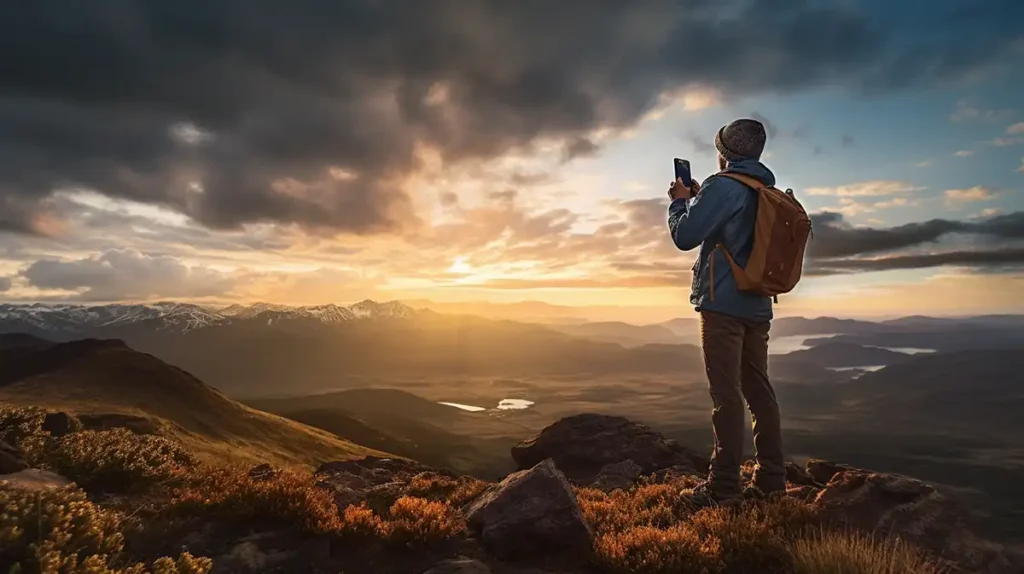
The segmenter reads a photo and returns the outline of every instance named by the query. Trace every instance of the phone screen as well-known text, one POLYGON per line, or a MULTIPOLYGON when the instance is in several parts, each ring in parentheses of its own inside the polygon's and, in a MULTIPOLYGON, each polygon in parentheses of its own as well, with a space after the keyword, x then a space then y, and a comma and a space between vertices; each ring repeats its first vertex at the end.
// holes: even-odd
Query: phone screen
POLYGON ((674 162, 676 179, 681 180, 684 184, 689 185, 692 179, 690 169, 690 161, 675 157, 674 162))

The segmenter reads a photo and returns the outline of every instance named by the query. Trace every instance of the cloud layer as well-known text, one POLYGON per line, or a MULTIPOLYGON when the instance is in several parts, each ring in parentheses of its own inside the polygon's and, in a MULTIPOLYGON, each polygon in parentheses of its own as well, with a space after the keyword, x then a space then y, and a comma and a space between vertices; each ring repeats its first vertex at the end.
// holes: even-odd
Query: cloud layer
POLYGON ((1004 57, 1017 32, 1007 25, 1022 8, 1015 0, 993 0, 935 20, 950 24, 945 30, 923 21, 918 28, 890 29, 851 3, 689 0, 638 2, 599 1, 580 6, 528 0, 523 2, 439 0, 434 2, 300 0, 284 3, 267 0, 96 1, 65 3, 43 0, 19 3, 0 23, 0 52, 7 53, 0 88, 0 231, 43 234, 60 232, 48 198, 55 188, 80 188, 167 207, 217 229, 257 222, 297 224, 306 228, 366 234, 391 231, 411 225, 418 217, 408 196, 409 176, 417 173, 425 149, 447 163, 490 159, 546 141, 562 142, 564 158, 593 152, 595 131, 629 128, 658 103, 659 95, 689 86, 708 86, 733 96, 787 92, 821 84, 888 90, 963 77, 1004 57), (701 30, 698 42, 679 42, 682 31, 701 30), (987 34, 960 33, 987 24, 987 34))

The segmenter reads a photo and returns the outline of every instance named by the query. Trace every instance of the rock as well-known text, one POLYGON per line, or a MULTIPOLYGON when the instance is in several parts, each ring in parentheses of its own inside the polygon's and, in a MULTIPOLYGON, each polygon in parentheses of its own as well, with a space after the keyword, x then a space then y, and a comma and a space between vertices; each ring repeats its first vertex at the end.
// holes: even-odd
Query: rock
POLYGON ((41 430, 48 433, 54 437, 61 437, 80 429, 81 425, 77 419, 67 413, 61 412, 53 412, 46 414, 41 425, 41 430))
POLYGON ((491 569, 485 564, 477 560, 461 557, 444 561, 424 572, 424 574, 491 574, 491 569))
POLYGON ((785 476, 786 482, 800 486, 822 486, 828 481, 822 482, 817 481, 808 471, 796 464, 788 461, 785 465, 785 476))
POLYGON ((806 473, 815 481, 823 485, 828 483, 836 473, 852 470, 857 470, 852 467, 845 465, 819 459, 809 459, 805 465, 806 473))
POLYGON ((277 475, 277 471, 268 464, 264 463, 253 467, 248 471, 248 476, 251 480, 258 481, 263 481, 272 479, 277 475))
POLYGON ((334 487, 344 488, 354 490, 365 490, 374 486, 364 478, 360 476, 345 472, 331 473, 330 475, 323 480, 334 487))
POLYGON ((591 486, 605 492, 611 492, 617 489, 621 489, 626 490, 634 486, 637 480, 642 475, 642 468, 630 459, 620 462, 607 465, 600 470, 597 477, 591 486))
POLYGON ((62 476, 52 472, 36 469, 26 469, 15 473, 0 476, 0 483, 5 483, 8 485, 27 490, 42 490, 52 488, 64 488, 73 482, 62 476))
POLYGON ((19 450, 13 446, 3 441, 0 441, 0 475, 15 473, 28 468, 28 464, 24 460, 19 450))
POLYGON ((565 477, 550 459, 541 462, 533 468, 511 474, 467 506, 465 516, 470 529, 479 536, 484 546, 497 556, 507 558, 521 558, 543 550, 590 550, 593 535, 583 516, 571 487, 565 477))
MULTIPOLYGON (((410 460, 385 458, 369 456, 359 460, 339 461, 334 461, 321 464, 316 473, 319 477, 333 480, 336 476, 346 477, 342 479, 348 481, 353 480, 347 477, 359 477, 366 486, 377 486, 397 482, 409 482, 413 476, 432 469, 419 463, 410 460)), ((365 486, 353 487, 360 488, 365 486)))
POLYGON ((546 459, 552 459, 557 468, 578 484, 589 484, 604 466, 628 460, 635 462, 644 474, 675 466, 691 467, 696 473, 705 473, 709 463, 708 459, 686 449, 646 426, 621 417, 595 414, 583 414, 565 418, 546 428, 534 438, 522 442, 512 448, 511 454, 520 469, 531 468, 546 459))
POLYGON ((366 490, 365 497, 368 507, 378 514, 387 514, 391 507, 397 499, 405 495, 406 488, 406 484, 401 482, 393 482, 375 486, 367 491, 366 490))
POLYGON ((827 485, 817 496, 814 503, 821 513, 822 518, 843 526, 871 532, 883 532, 900 538, 945 559, 953 561, 970 572, 1011 573, 1013 568, 1001 547, 979 538, 967 529, 967 512, 956 502, 933 487, 918 480, 894 474, 886 474, 857 470, 845 470, 835 474, 827 485))

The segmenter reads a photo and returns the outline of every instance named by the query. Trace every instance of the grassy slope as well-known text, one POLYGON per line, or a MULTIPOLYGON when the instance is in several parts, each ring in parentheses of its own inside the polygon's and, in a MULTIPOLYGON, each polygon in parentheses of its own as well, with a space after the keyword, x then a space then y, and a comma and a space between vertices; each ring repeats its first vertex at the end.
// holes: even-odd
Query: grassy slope
POLYGON ((47 349, 21 353, 0 363, 0 402, 18 406, 34 406, 83 414, 121 413, 154 419, 161 433, 178 439, 201 457, 208 460, 313 465, 328 460, 347 459, 382 453, 358 445, 321 430, 244 406, 227 398, 190 375, 149 355, 137 352, 123 345, 106 342, 86 341, 58 345, 47 349))

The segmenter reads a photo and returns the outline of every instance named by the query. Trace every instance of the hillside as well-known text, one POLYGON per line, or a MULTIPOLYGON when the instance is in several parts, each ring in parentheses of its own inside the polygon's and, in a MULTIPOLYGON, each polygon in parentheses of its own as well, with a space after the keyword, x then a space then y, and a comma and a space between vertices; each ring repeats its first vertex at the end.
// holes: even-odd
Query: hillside
MULTIPOLYGON (((167 574, 337 572, 388 574, 685 574, 736 573, 819 574, 830 572, 938 574, 951 571, 1016 574, 1024 564, 1021 554, 984 539, 968 527, 964 510, 954 495, 916 479, 813 459, 786 467, 786 490, 768 497, 751 490, 726 505, 701 508, 691 489, 704 474, 709 460, 647 426, 616 416, 587 413, 566 417, 523 439, 507 451, 515 472, 489 483, 404 460, 379 458, 324 462, 314 473, 266 465, 238 470, 196 461, 177 445, 120 432, 118 448, 132 456, 117 456, 72 445, 96 445, 100 437, 76 431, 55 438, 42 426, 29 430, 0 417, 0 437, 18 437, 14 444, 3 443, 5 460, 24 467, 29 459, 36 467, 0 475, 0 538, 6 542, 0 560, 2 570, 37 572, 56 561, 114 574, 167 574), (148 456, 151 446, 173 456, 148 456)), ((744 484, 751 479, 752 462, 741 469, 744 484)))
POLYGON ((596 341, 615 343, 628 347, 649 344, 677 344, 692 342, 693 336, 681 336, 665 325, 644 325, 640 326, 622 322, 593 322, 576 325, 548 325, 550 329, 575 337, 596 341))
POLYGON ((247 402, 252 406, 347 438, 359 444, 409 458, 437 468, 447 468, 463 474, 492 479, 510 471, 504 452, 515 442, 516 427, 510 427, 484 413, 469 412, 433 402, 402 390, 382 388, 368 388, 324 394, 273 399, 258 399, 247 402))
MULTIPOLYGON (((328 459, 343 459, 373 454, 371 450, 317 429, 247 407, 231 400, 181 369, 169 365, 150 355, 138 352, 116 340, 86 340, 57 344, 17 337, 18 345, 0 345, 0 404, 39 407, 81 415, 101 426, 116 419, 134 421, 134 426, 156 429, 158 433, 175 438, 206 458, 287 463, 315 464, 328 459)), ((4 335, 0 340, 9 343, 15 338, 4 335)))
POLYGON ((1024 422, 1019 415, 1024 409, 1024 349, 965 351, 913 357, 872 373, 867 373, 856 381, 840 387, 841 399, 847 407, 847 414, 882 423, 917 426, 927 423, 934 429, 949 432, 955 430, 978 439, 987 438, 1008 442, 1024 441, 1024 422))

